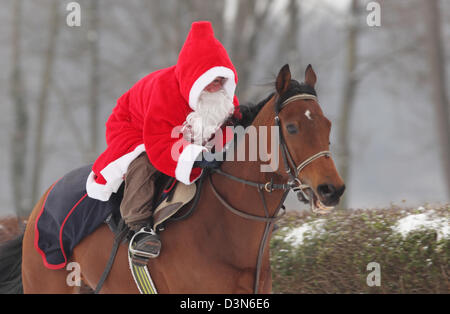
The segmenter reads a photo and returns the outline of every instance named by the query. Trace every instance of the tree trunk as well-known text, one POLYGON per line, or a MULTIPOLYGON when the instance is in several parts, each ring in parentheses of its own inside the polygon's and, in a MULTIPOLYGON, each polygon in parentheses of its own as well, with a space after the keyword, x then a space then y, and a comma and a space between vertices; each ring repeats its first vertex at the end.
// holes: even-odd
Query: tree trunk
POLYGON ((238 6, 236 15, 229 29, 230 43, 230 49, 229 53, 234 65, 238 71, 239 81, 236 92, 241 98, 245 99, 245 94, 248 89, 247 84, 249 75, 248 70, 248 63, 251 63, 248 57, 249 52, 252 48, 251 46, 253 43, 250 38, 244 38, 246 25, 252 16, 254 9, 254 0, 248 0, 246 1, 238 1, 237 7, 238 6))
POLYGON ((13 191, 13 201, 16 213, 18 217, 26 217, 27 211, 24 203, 25 195, 26 142, 26 138, 28 130, 28 118, 26 104, 25 86, 22 74, 21 61, 21 28, 22 20, 21 16, 22 8, 22 0, 15 0, 13 7, 13 22, 12 45, 12 67, 10 92, 12 100, 14 116, 14 122, 11 146, 11 172, 13 191))
MULTIPOLYGON (((343 95, 340 114, 338 134, 339 156, 338 170, 345 183, 347 186, 351 185, 350 180, 351 146, 350 148, 351 115, 353 110, 354 96, 356 91, 357 83, 355 73, 357 62, 357 40, 358 30, 356 20, 358 7, 357 6, 357 0, 352 0, 350 11, 350 21, 348 28, 346 46, 346 56, 345 81, 343 89, 343 95)), ((348 207, 346 193, 340 202, 340 208, 344 209, 348 207)))
POLYGON ((288 10, 287 14, 289 17, 289 22, 286 27, 286 31, 284 41, 280 43, 279 48, 279 56, 285 54, 289 64, 290 64, 293 77, 303 77, 304 73, 303 74, 304 69, 301 69, 300 64, 300 57, 299 38, 298 38, 300 31, 300 4, 298 0, 290 0, 287 10, 288 10))
POLYGON ((50 6, 50 17, 49 34, 47 48, 44 58, 44 64, 42 76, 40 92, 38 102, 37 124, 34 139, 34 158, 32 182, 32 200, 33 204, 37 201, 40 185, 41 174, 44 166, 42 149, 44 144, 44 127, 46 123, 46 117, 49 91, 51 86, 51 81, 54 62, 54 58, 56 47, 56 41, 60 25, 58 23, 58 18, 59 0, 53 0, 50 6))
POLYGON ((262 12, 257 12, 257 0, 247 0, 245 1, 238 1, 237 13, 231 27, 229 29, 231 40, 231 58, 237 70, 238 68, 239 81, 237 89, 240 99, 246 99, 250 98, 251 86, 251 75, 254 70, 258 53, 258 46, 260 42, 263 29, 265 23, 272 7, 273 3, 269 1, 266 5, 262 12))
POLYGON ((447 200, 450 200, 450 128, 449 105, 446 93, 446 79, 445 70, 444 49, 442 43, 439 5, 438 0, 428 0, 423 2, 424 7, 424 12, 427 30, 427 40, 429 71, 429 82, 431 86, 432 97, 435 107, 437 132, 438 132, 442 169, 444 172, 444 178, 446 186, 447 200))
POLYGON ((90 0, 88 6, 88 48, 90 61, 89 86, 89 113, 90 111, 89 120, 90 118, 89 125, 90 132, 89 141, 90 145, 88 149, 87 160, 92 163, 97 157, 99 129, 98 127, 99 105, 99 87, 100 83, 99 64, 99 47, 98 43, 99 35, 99 27, 98 0, 90 0))

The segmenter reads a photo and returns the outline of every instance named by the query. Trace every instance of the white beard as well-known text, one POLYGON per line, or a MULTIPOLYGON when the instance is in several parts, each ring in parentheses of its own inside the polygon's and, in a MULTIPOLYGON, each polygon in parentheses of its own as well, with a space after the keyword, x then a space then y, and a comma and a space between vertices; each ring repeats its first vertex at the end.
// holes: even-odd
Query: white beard
POLYGON ((200 95, 196 110, 190 113, 187 117, 182 129, 183 135, 186 140, 199 145, 204 145, 229 117, 234 111, 234 106, 232 100, 223 89, 213 93, 203 91, 200 95))

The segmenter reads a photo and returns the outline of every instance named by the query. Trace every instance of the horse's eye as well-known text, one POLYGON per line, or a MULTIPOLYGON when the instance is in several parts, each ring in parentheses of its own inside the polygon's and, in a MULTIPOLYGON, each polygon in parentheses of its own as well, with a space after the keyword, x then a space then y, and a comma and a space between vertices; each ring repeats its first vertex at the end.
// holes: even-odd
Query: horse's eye
POLYGON ((292 134, 296 134, 298 131, 297 127, 293 124, 289 124, 285 126, 287 127, 286 128, 288 132, 288 133, 292 134))

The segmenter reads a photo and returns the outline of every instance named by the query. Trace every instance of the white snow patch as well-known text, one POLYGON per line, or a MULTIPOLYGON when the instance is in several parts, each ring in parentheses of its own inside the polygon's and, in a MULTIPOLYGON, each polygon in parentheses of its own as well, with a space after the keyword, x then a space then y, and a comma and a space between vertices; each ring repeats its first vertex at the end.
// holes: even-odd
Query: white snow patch
POLYGON ((448 238, 450 234, 450 223, 448 219, 444 217, 440 218, 431 218, 430 216, 435 211, 430 211, 427 213, 415 214, 411 214, 399 220, 393 228, 394 231, 401 233, 403 237, 407 237, 408 233, 414 230, 429 229, 436 230, 438 238, 437 239, 438 241, 443 238, 448 238))
POLYGON ((319 219, 315 221, 310 223, 306 223, 299 227, 295 228, 288 233, 285 238, 285 242, 289 242, 294 246, 298 246, 302 244, 305 237, 306 236, 310 237, 314 237, 317 233, 323 232, 323 226, 326 220, 324 219, 319 219), (304 233, 309 232, 308 236, 304 233))

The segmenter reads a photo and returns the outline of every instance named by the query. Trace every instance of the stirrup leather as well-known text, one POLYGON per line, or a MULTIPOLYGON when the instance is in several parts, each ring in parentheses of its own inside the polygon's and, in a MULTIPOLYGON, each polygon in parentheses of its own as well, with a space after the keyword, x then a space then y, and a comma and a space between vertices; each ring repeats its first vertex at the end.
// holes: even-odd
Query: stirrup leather
POLYGON ((150 258, 159 256, 160 244, 159 237, 152 229, 144 227, 135 234, 130 241, 128 255, 128 261, 131 273, 138 289, 141 294, 157 294, 157 290, 150 275, 147 265, 150 258), (146 236, 151 238, 151 240, 156 239, 156 249, 151 253, 137 249, 136 250, 136 246, 137 236, 146 236), (159 242, 159 246, 157 245, 159 242))

